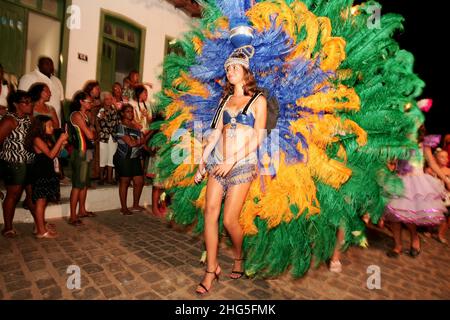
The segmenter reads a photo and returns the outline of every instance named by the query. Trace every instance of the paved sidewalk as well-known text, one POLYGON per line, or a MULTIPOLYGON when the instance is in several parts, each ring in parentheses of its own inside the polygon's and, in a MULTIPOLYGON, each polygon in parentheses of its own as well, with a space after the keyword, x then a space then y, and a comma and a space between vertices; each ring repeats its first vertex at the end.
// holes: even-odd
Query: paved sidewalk
POLYGON ((15 224, 21 235, 15 239, 0 238, 0 299, 277 299, 450 299, 450 252, 448 247, 427 238, 422 238, 422 253, 415 259, 405 256, 395 259, 386 258, 385 252, 392 244, 391 239, 383 233, 369 230, 369 249, 353 247, 346 252, 342 260, 343 272, 339 274, 330 273, 325 266, 311 270, 302 279, 294 279, 288 274, 269 280, 254 280, 248 279, 232 280, 225 277, 225 273, 230 271, 232 266, 231 253, 223 241, 220 258, 223 274, 219 283, 214 283, 210 294, 199 298, 194 291, 203 274, 204 267, 198 263, 203 248, 201 239, 177 228, 170 227, 165 221, 143 213, 127 217, 120 215, 118 210, 99 213, 97 218, 85 219, 86 227, 74 228, 61 219, 54 220, 61 237, 54 240, 35 240, 32 234, 32 224, 15 224), (67 290, 68 265, 78 265, 81 269, 81 290, 67 290), (372 264, 381 268, 381 290, 369 290, 366 285, 369 275, 366 270, 372 264))

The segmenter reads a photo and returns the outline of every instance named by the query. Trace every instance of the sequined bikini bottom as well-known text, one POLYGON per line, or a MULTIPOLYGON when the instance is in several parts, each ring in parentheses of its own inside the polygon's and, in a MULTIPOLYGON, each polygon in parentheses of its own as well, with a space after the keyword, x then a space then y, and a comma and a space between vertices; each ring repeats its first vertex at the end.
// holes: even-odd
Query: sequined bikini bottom
POLYGON ((222 157, 219 153, 213 151, 208 160, 206 167, 207 172, 222 185, 224 189, 224 194, 230 186, 241 184, 253 181, 257 176, 257 171, 256 154, 252 154, 245 158, 237 162, 235 165, 225 177, 217 176, 213 174, 215 167, 223 162, 222 157))

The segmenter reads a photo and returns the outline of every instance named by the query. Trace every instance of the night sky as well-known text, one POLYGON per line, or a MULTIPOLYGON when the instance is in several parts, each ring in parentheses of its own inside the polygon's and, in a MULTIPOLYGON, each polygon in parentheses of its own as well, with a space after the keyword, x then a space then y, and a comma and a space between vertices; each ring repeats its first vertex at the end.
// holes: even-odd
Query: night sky
MULTIPOLYGON (((426 84, 421 98, 429 98, 433 99, 433 107, 426 115, 426 128, 431 133, 450 133, 448 98, 446 96, 450 94, 450 84, 444 75, 448 74, 450 57, 448 51, 444 51, 442 43, 450 38, 448 34, 450 30, 447 23, 450 23, 450 16, 446 8, 441 5, 446 2, 433 0, 429 1, 397 0, 377 0, 382 6, 381 14, 384 14, 389 12, 401 14, 405 19, 404 24, 404 31, 395 33, 395 38, 400 44, 401 48, 411 52, 415 57, 414 71, 426 84)), ((363 1, 354 1, 359 3, 363 1)))

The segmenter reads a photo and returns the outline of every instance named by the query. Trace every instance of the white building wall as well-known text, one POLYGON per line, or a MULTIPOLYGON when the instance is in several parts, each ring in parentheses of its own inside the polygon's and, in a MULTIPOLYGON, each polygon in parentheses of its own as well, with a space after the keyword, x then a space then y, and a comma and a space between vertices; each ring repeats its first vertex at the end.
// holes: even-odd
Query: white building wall
MULTIPOLYGON (((153 93, 159 91, 161 87, 158 77, 162 70, 161 66, 164 58, 165 40, 166 35, 172 37, 178 37, 188 30, 192 22, 191 18, 171 4, 163 0, 72 0, 72 5, 80 7, 81 17, 80 29, 74 29, 70 31, 66 91, 66 98, 70 99, 76 91, 80 89, 87 80, 96 79, 99 34, 101 10, 102 9, 127 17, 146 29, 146 33, 143 70, 142 74, 144 82, 150 82, 154 84, 153 93), (88 58, 87 62, 78 59, 78 53, 86 54, 88 58)), ((110 88, 102 88, 108 90, 110 88)))

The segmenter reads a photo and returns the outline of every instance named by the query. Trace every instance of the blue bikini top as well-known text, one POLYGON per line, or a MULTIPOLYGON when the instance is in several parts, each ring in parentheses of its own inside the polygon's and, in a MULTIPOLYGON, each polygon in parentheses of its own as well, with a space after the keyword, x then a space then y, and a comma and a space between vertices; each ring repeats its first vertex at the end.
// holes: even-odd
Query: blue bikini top
POLYGON ((224 126, 231 123, 233 125, 238 123, 244 125, 246 125, 252 127, 254 126, 255 119, 252 113, 251 112, 248 114, 244 114, 243 111, 239 111, 237 115, 236 116, 232 116, 228 110, 224 110, 223 117, 223 124, 224 126))
POLYGON ((240 111, 235 114, 228 110, 226 110, 225 106, 228 101, 231 97, 231 95, 224 98, 220 103, 212 122, 211 127, 213 129, 217 128, 217 123, 220 117, 221 113, 223 109, 223 124, 224 126, 228 124, 236 125, 237 123, 248 126, 253 127, 255 120, 254 116, 252 112, 248 112, 248 110, 252 105, 257 98, 263 93, 261 92, 256 92, 244 107, 240 111))

